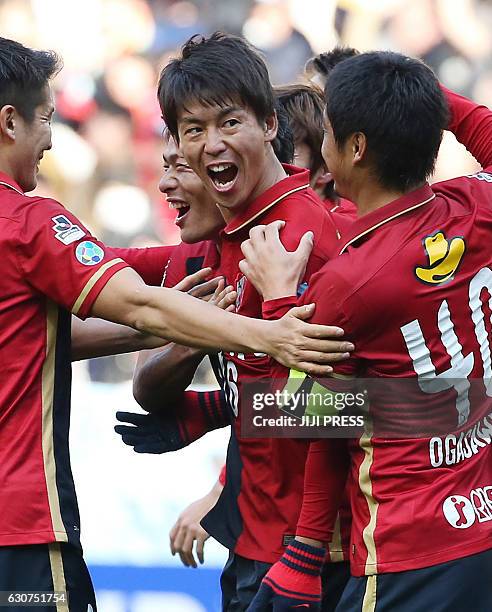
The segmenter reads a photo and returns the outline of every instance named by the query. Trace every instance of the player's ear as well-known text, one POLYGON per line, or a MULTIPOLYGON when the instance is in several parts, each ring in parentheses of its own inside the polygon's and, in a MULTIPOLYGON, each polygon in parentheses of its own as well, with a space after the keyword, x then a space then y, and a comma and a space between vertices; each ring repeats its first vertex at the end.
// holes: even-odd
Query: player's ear
POLYGON ((367 140, 366 135, 362 132, 357 132, 352 135, 351 140, 352 156, 354 165, 364 160, 367 150, 367 140))
POLYGON ((325 164, 322 164, 321 168, 317 172, 314 178, 314 189, 323 189, 325 186, 333 181, 333 177, 331 173, 327 169, 325 164))
POLYGON ((278 128, 278 121, 276 112, 274 111, 271 115, 267 117, 263 123, 264 129, 265 138, 265 142, 269 142, 273 141, 277 134, 278 128))
POLYGON ((6 138, 10 140, 15 140, 15 129, 16 119, 18 115, 15 109, 12 105, 4 105, 0 110, 0 132, 3 138, 6 138))

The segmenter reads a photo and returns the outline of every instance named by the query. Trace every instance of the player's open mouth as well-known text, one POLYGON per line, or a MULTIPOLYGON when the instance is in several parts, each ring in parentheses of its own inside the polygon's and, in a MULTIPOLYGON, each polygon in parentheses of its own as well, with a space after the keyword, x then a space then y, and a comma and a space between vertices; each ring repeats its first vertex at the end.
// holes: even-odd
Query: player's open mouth
POLYGON ((225 192, 231 189, 234 184, 238 174, 238 169, 236 165, 232 163, 215 163, 217 164, 212 164, 207 167, 207 172, 217 190, 221 192, 225 192))
POLYGON ((182 221, 189 211, 190 207, 185 202, 181 201, 169 201, 168 203, 170 209, 177 210, 177 215, 175 223, 179 225, 178 221, 179 222, 183 222, 182 221))

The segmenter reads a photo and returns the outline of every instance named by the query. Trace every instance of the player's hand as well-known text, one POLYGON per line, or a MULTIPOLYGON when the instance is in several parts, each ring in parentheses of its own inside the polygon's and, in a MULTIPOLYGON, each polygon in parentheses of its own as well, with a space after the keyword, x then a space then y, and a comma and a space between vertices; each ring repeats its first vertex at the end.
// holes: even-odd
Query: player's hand
POLYGON ((223 290, 224 286, 224 280, 221 276, 210 279, 208 279, 212 270, 209 266, 208 268, 204 268, 192 274, 187 276, 174 286, 173 288, 180 291, 189 293, 191 295, 205 301, 210 301, 214 296, 218 288, 220 287, 219 291, 223 290))
POLYGON ((114 428, 115 432, 121 436, 123 442, 127 445, 133 447, 134 452, 141 453, 160 454, 181 449, 188 444, 182 437, 175 417, 171 416, 167 417, 150 413, 146 414, 118 411, 115 418, 123 425, 116 425, 114 428))
POLYGON ((204 564, 204 545, 206 540, 210 537, 200 524, 201 519, 211 510, 217 501, 223 486, 217 484, 207 495, 190 504, 180 515, 171 530, 169 535, 170 539, 170 547, 173 555, 178 553, 183 564, 187 567, 197 567, 197 561, 198 560, 200 564, 204 564), (194 554, 194 547, 197 560, 196 561, 194 554))
POLYGON ((257 593, 246 612, 290 612, 294 609, 298 609, 308 612, 317 612, 321 610, 321 579, 320 574, 325 554, 324 549, 307 545, 294 540, 287 548, 281 559, 271 567, 263 580, 257 593))
POLYGON ((309 257, 313 247, 313 233, 309 231, 302 236, 296 250, 291 252, 285 249, 280 239, 279 232, 285 225, 285 221, 276 221, 266 225, 260 225, 253 227, 250 231, 250 238, 240 245, 245 259, 239 262, 240 269, 261 295, 264 301, 285 296, 295 295, 303 277, 309 257))
POLYGON ((305 372, 313 376, 321 377, 332 372, 333 368, 327 364, 347 359, 350 355, 349 351, 354 350, 354 345, 341 339, 345 331, 338 327, 305 323, 313 315, 315 308, 314 303, 309 305, 293 308, 279 320, 270 322, 274 329, 274 333, 267 338, 271 343, 272 348, 265 352, 287 367, 305 372))

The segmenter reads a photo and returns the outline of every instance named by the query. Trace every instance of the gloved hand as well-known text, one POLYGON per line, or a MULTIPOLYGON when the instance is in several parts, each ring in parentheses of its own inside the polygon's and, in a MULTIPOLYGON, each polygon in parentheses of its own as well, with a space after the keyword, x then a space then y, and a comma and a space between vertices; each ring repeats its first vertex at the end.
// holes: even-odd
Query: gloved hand
POLYGON ((117 420, 126 425, 116 425, 114 429, 121 436, 124 443, 133 447, 136 453, 145 453, 160 454, 181 449, 210 431, 229 425, 232 418, 222 391, 210 391, 202 392, 188 391, 183 394, 182 400, 175 406, 171 406, 160 414, 121 412, 116 413, 117 420))
POLYGON ((259 590, 246 612, 290 612, 297 609, 308 612, 319 612, 321 608, 321 581, 320 572, 325 556, 325 549, 314 547, 294 540, 287 548, 281 559, 271 567, 262 582, 259 590))
POLYGON ((118 411, 116 414, 116 419, 125 425, 116 425, 114 429, 122 437, 122 441, 128 446, 132 446, 135 452, 140 453, 160 454, 181 449, 189 443, 182 438, 176 419, 172 414, 170 419, 164 417, 151 414, 144 414, 118 411))

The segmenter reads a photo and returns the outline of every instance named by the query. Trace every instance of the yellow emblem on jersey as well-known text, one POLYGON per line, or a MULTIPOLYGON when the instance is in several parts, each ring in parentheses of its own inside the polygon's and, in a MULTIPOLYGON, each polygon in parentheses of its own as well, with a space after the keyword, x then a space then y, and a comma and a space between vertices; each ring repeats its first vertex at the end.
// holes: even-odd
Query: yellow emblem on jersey
POLYGON ((423 242, 426 253, 428 257, 429 263, 428 267, 415 267, 415 273, 418 279, 428 284, 439 284, 444 283, 452 279, 463 257, 465 250, 465 243, 462 237, 455 237, 450 240, 446 239, 443 232, 439 231, 434 234, 426 237, 423 242))

